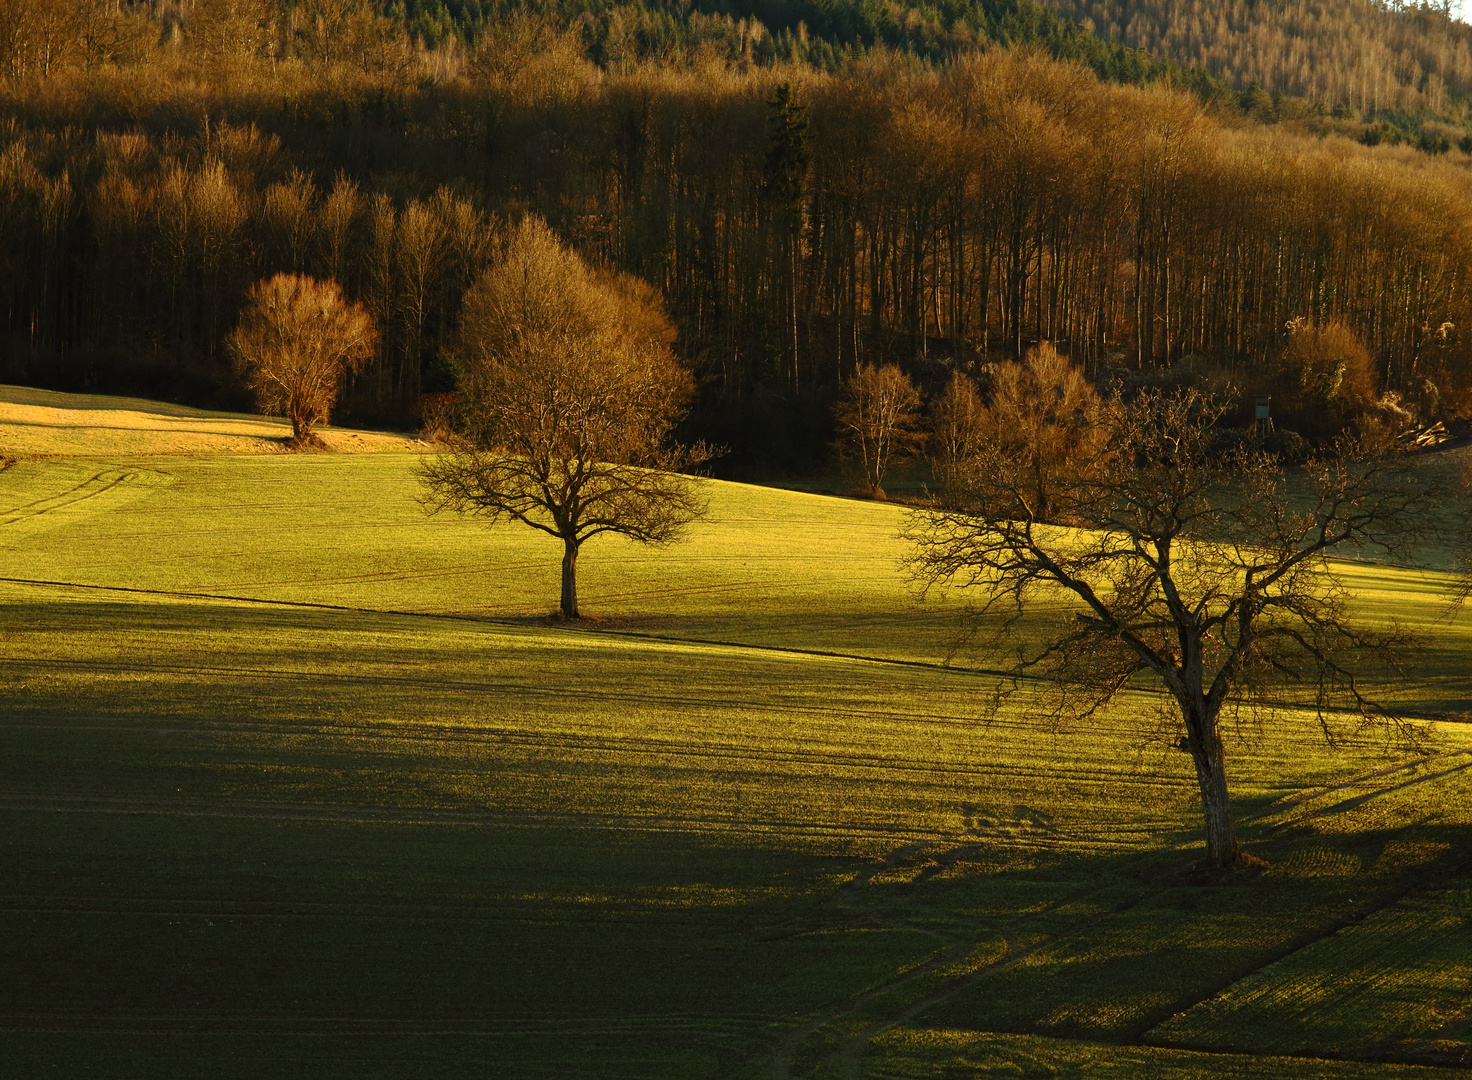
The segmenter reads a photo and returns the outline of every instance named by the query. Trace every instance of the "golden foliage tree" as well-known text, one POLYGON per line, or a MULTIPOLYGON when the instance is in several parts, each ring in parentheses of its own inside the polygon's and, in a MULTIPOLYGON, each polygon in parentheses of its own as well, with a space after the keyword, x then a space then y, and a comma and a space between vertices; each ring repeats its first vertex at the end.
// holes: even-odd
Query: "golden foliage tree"
POLYGON ((229 347, 237 369, 256 396, 259 409, 270 415, 284 415, 292 422, 293 434, 289 445, 298 449, 325 446, 313 428, 327 422, 339 393, 344 372, 359 370, 372 353, 378 339, 371 319, 361 305, 344 300, 338 284, 299 275, 279 274, 256 284, 250 291, 240 324, 229 336, 229 347))
POLYGON ((1322 326, 1316 326, 1299 317, 1289 322, 1287 341, 1280 362, 1286 390, 1293 406, 1304 413, 1338 413, 1352 407, 1370 402, 1375 396, 1375 376, 1373 359, 1360 337, 1341 321, 1332 321, 1322 326))
POLYGON ((611 532, 654 545, 679 540, 687 524, 703 513, 703 502, 691 481, 677 472, 703 460, 704 450, 674 445, 669 437, 693 394, 693 381, 672 355, 673 331, 652 289, 639 281, 593 273, 540 219, 528 217, 510 232, 500 257, 480 276, 465 298, 456 357, 461 373, 463 440, 453 452, 426 462, 427 506, 519 522, 559 539, 563 546, 560 610, 567 619, 580 617, 575 573, 580 549, 593 536, 611 532))
POLYGON ((945 390, 932 406, 927 448, 927 455, 934 475, 942 490, 953 490, 964 481, 965 474, 981 450, 985 427, 986 407, 973 381, 962 372, 954 372, 945 390))
POLYGON ((980 413, 978 448, 969 461, 969 469, 962 463, 953 468, 953 480, 964 485, 976 468, 990 472, 994 491, 1010 490, 1014 513, 1031 520, 1051 521, 1061 509, 1057 493, 1080 482, 1080 472, 1094 466, 1096 459, 1097 420, 1101 405, 1098 393, 1080 370, 1046 343, 1030 350, 1023 363, 1003 362, 994 374, 990 401, 980 413))

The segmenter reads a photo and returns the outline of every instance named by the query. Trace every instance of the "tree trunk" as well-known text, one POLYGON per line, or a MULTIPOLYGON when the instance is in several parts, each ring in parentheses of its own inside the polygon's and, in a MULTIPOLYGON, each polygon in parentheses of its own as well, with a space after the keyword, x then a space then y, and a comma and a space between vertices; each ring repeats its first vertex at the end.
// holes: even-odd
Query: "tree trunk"
POLYGON ((576 582, 576 566, 579 547, 578 542, 571 540, 565 540, 565 549, 562 564, 561 595, 561 611, 564 617, 570 619, 579 618, 576 582))
POLYGON ((1206 867, 1213 870, 1224 868, 1236 862, 1239 852, 1231 810, 1225 771, 1223 747, 1212 726, 1205 728, 1207 746, 1193 745, 1192 749, 1202 801, 1206 841, 1206 867))

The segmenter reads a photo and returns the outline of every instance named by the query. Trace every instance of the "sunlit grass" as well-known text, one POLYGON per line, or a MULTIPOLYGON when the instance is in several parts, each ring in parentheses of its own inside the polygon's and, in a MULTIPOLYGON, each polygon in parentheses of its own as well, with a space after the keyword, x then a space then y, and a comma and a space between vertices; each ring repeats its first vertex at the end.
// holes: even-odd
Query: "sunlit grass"
MULTIPOLYGON (((1310 712, 1287 707, 1234 733, 1229 769, 1245 840, 1268 866, 1221 887, 1192 878, 1199 822, 1189 761, 1157 736, 1157 695, 1140 692, 1091 725, 1056 729, 1026 691, 994 707, 986 654, 962 653, 945 669, 964 597, 919 597, 902 572, 904 508, 710 482, 711 518, 669 550, 594 540, 581 563, 587 627, 548 621, 557 593, 557 544, 529 531, 422 513, 413 455, 108 458, 25 460, 0 473, 1 740, 0 1029, 20 1076, 55 1066, 72 1074, 263 1076, 925 1076, 1036 1069, 1074 1075, 1400 1076, 1374 1055, 1462 1052, 1469 1034, 1451 1006, 1462 933, 1432 933, 1457 911, 1451 880, 1472 816, 1467 727, 1442 723, 1431 757, 1399 750, 1372 731, 1331 749, 1310 712), (1320 987, 1331 1004, 1350 982, 1374 986, 1297 1024, 1259 1025, 1256 1013, 1300 985, 1320 987), (1438 997, 1414 1016, 1394 1004, 1434 983, 1438 997), (1365 1058, 1370 1064, 1256 1057, 1257 1052, 1365 1058)), ((1358 563, 1343 569, 1366 616, 1413 622, 1430 642, 1404 698, 1426 716, 1468 707, 1468 616, 1444 619, 1434 576, 1358 563)))

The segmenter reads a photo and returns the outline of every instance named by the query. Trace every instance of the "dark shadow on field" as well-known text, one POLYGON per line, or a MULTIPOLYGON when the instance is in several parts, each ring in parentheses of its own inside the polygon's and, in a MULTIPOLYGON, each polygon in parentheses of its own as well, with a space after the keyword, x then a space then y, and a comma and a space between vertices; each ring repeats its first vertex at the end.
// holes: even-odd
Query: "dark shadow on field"
MULTIPOLYGON (((1233 874, 1215 884, 1199 884, 1181 870, 1179 852, 1115 860, 1076 860, 1067 869, 1090 881, 1117 881, 1074 910, 1064 905, 1052 916, 1057 930, 1043 946, 1015 965, 1004 963, 961 986, 913 1018, 925 1028, 1044 1034, 1056 1037, 1136 1042, 1157 1024, 1218 993, 1236 981, 1420 891, 1443 887, 1472 867, 1472 825, 1431 821, 1416 813, 1397 827, 1339 834, 1304 827, 1249 846, 1268 865, 1233 874)), ((1326 1044, 1316 1049, 1331 1057, 1343 1048, 1326 1044)), ((1397 1016, 1361 1018, 1394 1026, 1397 1016)), ((1213 1048, 1253 1052, 1250 1043, 1213 1048)))
MULTIPOLYGON (((636 1077, 765 1077, 784 1053, 793 1076, 821 1075, 849 1037, 900 1025, 1130 1040, 1241 977, 1434 878, 1472 841, 1465 825, 1390 808, 1378 827, 1338 833, 1335 814, 1278 829, 1253 847, 1270 865, 1210 887, 1191 882, 1195 829, 1129 847, 1071 841, 1054 808, 997 780, 984 797, 918 769, 902 774, 848 757, 779 756, 725 731, 753 688, 745 660, 617 652, 595 636, 553 635, 375 615, 206 603, 52 602, 5 605, 7 625, 32 651, 0 658, 0 971, 0 1034, 18 1076, 51 1068, 74 1075, 260 1077, 484 1076, 636 1077), (66 649, 41 647, 49 633, 65 634, 66 649)), ((1263 804, 1239 804, 1249 842, 1263 804)), ((842 671, 814 715, 832 714, 842 671)))

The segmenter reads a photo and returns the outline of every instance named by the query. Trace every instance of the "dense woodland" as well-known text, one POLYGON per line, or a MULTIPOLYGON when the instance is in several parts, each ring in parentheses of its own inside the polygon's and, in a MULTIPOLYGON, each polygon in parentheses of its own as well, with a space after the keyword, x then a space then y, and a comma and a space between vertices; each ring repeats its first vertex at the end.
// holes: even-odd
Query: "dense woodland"
POLYGON ((1266 91, 1371 113, 1400 109, 1466 116, 1468 95, 1472 93, 1472 27, 1451 17, 1450 6, 1443 3, 1386 3, 1379 0, 1139 0, 1047 0, 1053 9, 1099 34, 1190 67, 1200 67, 1238 87, 1260 86, 1266 91))
POLYGON ((695 432, 732 450, 719 469, 810 467, 828 455, 832 395, 860 362, 898 362, 931 396, 956 366, 976 372, 1047 340, 1098 378, 1228 381, 1245 393, 1274 391, 1288 423, 1319 430, 1374 401, 1431 419, 1468 413, 1472 183, 1462 150, 1437 155, 1257 121, 1207 83, 1181 87, 1171 78, 1106 79, 1094 61, 971 35, 940 62, 879 45, 825 47, 832 62, 777 49, 759 21, 683 9, 662 51, 635 35, 623 52, 607 37, 618 8, 592 21, 518 14, 476 21, 474 34, 412 39, 399 20, 346 0, 305 0, 287 9, 259 0, 210 0, 136 8, 105 0, 0 0, 0 360, 6 380, 236 405, 249 402, 224 349, 249 287, 278 271, 334 280, 375 317, 381 345, 344 400, 355 421, 407 422, 425 395, 453 392, 456 375, 446 356, 464 293, 488 263, 506 224, 535 211, 590 261, 639 275, 662 292, 680 332, 678 349, 701 382, 695 432), (1314 371, 1287 362, 1293 327, 1332 327, 1367 351, 1371 372, 1346 379, 1343 356, 1327 356, 1314 371))

